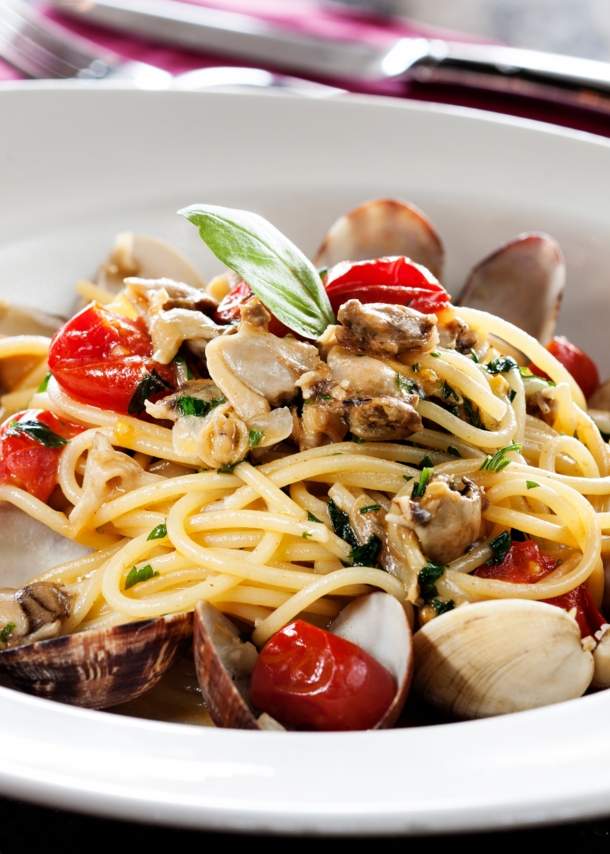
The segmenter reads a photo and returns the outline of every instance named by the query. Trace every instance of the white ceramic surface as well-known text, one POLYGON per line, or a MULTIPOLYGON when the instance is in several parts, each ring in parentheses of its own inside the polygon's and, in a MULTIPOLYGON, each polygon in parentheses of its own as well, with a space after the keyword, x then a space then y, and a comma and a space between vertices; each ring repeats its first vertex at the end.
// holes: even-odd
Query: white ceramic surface
MULTIPOLYGON (((334 217, 365 199, 389 194, 412 200, 430 214, 446 242, 449 289, 458 288, 469 266, 504 240, 523 230, 545 230, 559 239, 568 263, 568 291, 559 328, 597 357, 604 374, 610 374, 607 325, 610 314, 610 143, 589 136, 461 110, 357 98, 331 101, 193 93, 138 92, 29 85, 0 90, 0 295, 60 312, 70 309, 75 279, 92 274, 119 230, 156 232, 182 247, 210 275, 220 267, 199 242, 195 229, 174 213, 178 208, 199 201, 256 209, 311 254, 334 217)), ((65 707, 0 688, 0 793, 103 815, 201 828, 337 834, 414 833, 508 827, 610 813, 610 692, 505 718, 426 728, 350 734, 291 734, 220 731, 149 722, 65 707)), ((11 523, 0 525, 0 570, 14 577, 32 572, 26 552, 20 564, 1 542, 11 541, 11 523)))

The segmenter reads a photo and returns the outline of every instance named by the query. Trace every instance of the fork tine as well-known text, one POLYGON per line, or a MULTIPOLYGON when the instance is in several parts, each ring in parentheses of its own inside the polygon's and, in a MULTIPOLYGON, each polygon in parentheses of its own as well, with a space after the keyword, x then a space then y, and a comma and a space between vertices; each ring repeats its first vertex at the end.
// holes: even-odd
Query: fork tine
POLYGON ((103 51, 99 50, 100 55, 95 56, 82 47, 78 38, 69 33, 70 45, 66 41, 66 37, 61 28, 40 17, 21 0, 0 0, 0 55, 22 72, 34 78, 42 78, 105 77, 112 65, 100 57, 103 51))

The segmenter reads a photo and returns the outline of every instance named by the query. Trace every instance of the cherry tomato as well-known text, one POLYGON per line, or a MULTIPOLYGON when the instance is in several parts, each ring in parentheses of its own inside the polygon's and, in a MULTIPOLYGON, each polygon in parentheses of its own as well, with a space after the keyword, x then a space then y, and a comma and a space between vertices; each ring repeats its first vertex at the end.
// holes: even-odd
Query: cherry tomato
MULTIPOLYGON (((49 368, 62 389, 72 397, 84 403, 122 413, 128 413, 136 390, 142 381, 151 376, 150 394, 146 394, 147 399, 156 400, 168 393, 176 385, 173 366, 163 365, 152 359, 152 345, 142 320, 132 320, 113 313, 93 303, 76 315, 56 333, 52 340, 48 358, 49 368)), ((137 410, 130 414, 140 414, 137 410)))
POLYGON ((331 268, 324 278, 325 287, 333 309, 337 313, 341 305, 350 299, 358 299, 363 303, 378 302, 405 305, 424 313, 434 313, 448 307, 451 298, 433 275, 424 267, 403 256, 398 256, 358 262, 344 261, 331 268))
POLYGON ((47 501, 57 483, 59 457, 63 446, 51 447, 43 443, 46 441, 55 444, 54 434, 60 438, 69 440, 86 428, 61 419, 50 412, 37 409, 21 411, 10 417, 0 428, 0 483, 13 485, 23 489, 43 502, 47 501), (32 430, 20 429, 15 426, 21 422, 24 427, 34 425, 32 430), (49 429, 51 435, 46 434, 45 427, 49 429))
MULTIPOLYGON (((248 301, 253 295, 253 291, 247 283, 243 280, 223 298, 215 312, 213 318, 218 324, 226 324, 238 322, 241 318, 240 307, 248 301)), ((289 333, 295 334, 272 314, 269 326, 269 332, 279 337, 283 337, 289 333)))
MULTIPOLYGON (((535 542, 529 541, 513 542, 504 560, 500 563, 479 567, 474 574, 479 577, 499 580, 515 583, 536 583, 557 568, 558 564, 552 557, 543 554, 535 542)), ((566 594, 542 601, 569 611, 576 608, 575 616, 583 638, 594 634, 606 621, 596 607, 584 583, 566 594)))
POLYGON ((479 577, 505 581, 513 583, 535 583, 554 570, 557 566, 556 561, 549 556, 543 554, 536 543, 530 540, 520 542, 513 542, 503 561, 498 564, 484 565, 476 570, 475 575, 479 577))
MULTIPOLYGON (((565 337, 561 336, 553 338, 546 348, 570 373, 580 387, 585 397, 588 398, 599 388, 600 380, 598 369, 594 361, 584 352, 565 337)), ((533 364, 529 365, 531 372, 548 380, 549 376, 533 364)))
POLYGON ((569 611, 576 608, 575 619, 579 626, 582 638, 592 636, 607 622, 595 605, 585 584, 584 583, 566 594, 543 601, 569 611))
POLYGON ((250 691, 253 704, 282 722, 301 728, 329 731, 338 730, 356 730, 372 728, 381 718, 395 696, 396 684, 388 670, 360 647, 319 628, 300 620, 296 620, 274 635, 262 649, 253 671, 250 691))

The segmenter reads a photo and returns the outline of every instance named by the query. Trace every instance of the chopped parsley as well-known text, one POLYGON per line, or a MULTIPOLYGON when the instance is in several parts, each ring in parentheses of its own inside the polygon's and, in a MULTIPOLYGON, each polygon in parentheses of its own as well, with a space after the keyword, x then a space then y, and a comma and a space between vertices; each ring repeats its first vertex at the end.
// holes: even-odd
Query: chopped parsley
POLYGON ((422 471, 420 479, 414 484, 411 498, 421 498, 424 496, 427 485, 433 473, 432 468, 425 467, 422 471))
POLYGON ((138 384, 128 406, 128 414, 134 416, 141 414, 145 408, 145 401, 164 391, 173 390, 174 387, 162 377, 161 377, 154 368, 152 371, 146 371, 144 375, 138 384))
POLYGON ((265 431, 261 430, 249 429, 249 448, 251 449, 258 445, 263 437, 265 431))
POLYGON ((406 394, 418 396, 419 398, 424 399, 425 395, 414 380, 407 378, 399 372, 397 372, 396 377, 397 386, 401 394, 406 394))
POLYGON ((505 531, 489 543, 494 557, 485 562, 489 565, 502 563, 511 547, 512 541, 511 537, 508 531, 505 531))
POLYGON ((470 351, 471 357, 472 359, 475 363, 479 363, 479 360, 477 355, 474 349, 471 348, 470 351))
POLYGON ((194 380, 194 375, 185 357, 181 354, 177 354, 173 361, 179 365, 184 366, 186 373, 187 380, 194 380))
POLYGON ((519 367, 517 363, 511 356, 504 356, 502 357, 496 357, 484 366, 489 373, 494 374, 504 373, 519 367))
POLYGON ((214 408, 226 402, 226 396, 219 399, 213 399, 209 401, 185 395, 178 398, 177 401, 179 412, 184 416, 189 416, 204 417, 214 408))
POLYGON ((158 572, 153 570, 152 566, 150 564, 138 569, 134 565, 127 575, 125 582, 125 590, 127 590, 139 583, 146 581, 154 577, 159 576, 158 572))
POLYGON ((420 597, 426 601, 434 599, 438 595, 438 591, 434 583, 442 576, 446 569, 446 565, 442 565, 433 563, 430 563, 422 568, 418 575, 418 582, 420 590, 420 597))
POLYGON ((453 397, 457 401, 459 401, 459 396, 451 386, 445 381, 444 382, 442 388, 441 396, 443 400, 447 400, 448 398, 453 397))
POLYGON ((441 354, 441 353, 437 351, 433 351, 429 354, 433 357, 436 358, 440 358, 441 354))
POLYGON ((45 392, 47 389, 49 381, 52 375, 50 371, 48 371, 38 388, 37 391, 39 393, 45 392))
POLYGON ((349 515, 343 511, 335 504, 334 500, 331 499, 328 504, 328 510, 332 527, 336 535, 346 542, 354 549, 359 548, 359 543, 353 530, 349 522, 349 515))
POLYGON ((360 508, 359 511, 360 514, 364 514, 368 512, 375 512, 380 510, 382 505, 378 504, 373 504, 360 508))
POLYGON ((52 430, 49 426, 34 418, 24 418, 19 421, 11 420, 5 435, 10 436, 17 436, 24 434, 43 445, 50 448, 58 448, 67 445, 69 440, 60 436, 52 430))
POLYGON ((454 601, 450 600, 443 602, 436 597, 431 604, 435 611, 437 616, 439 616, 447 612, 452 610, 456 608, 454 601))
POLYGON ((534 488, 539 487, 539 484, 533 481, 527 480, 526 481, 526 486, 528 490, 534 488))
POLYGON ((465 411, 471 425, 479 429, 485 429, 480 418, 479 413, 470 400, 470 399, 464 396, 463 405, 465 411))
POLYGON ((355 546, 349 556, 353 561, 353 566, 361 566, 374 567, 376 564, 376 560, 382 545, 382 541, 376 534, 372 533, 365 544, 355 546))
POLYGON ((0 633, 0 641, 5 644, 8 642, 9 637, 13 631, 16 627, 16 624, 12 622, 8 622, 4 627, 0 633))
POLYGON ((508 394, 508 399, 510 403, 512 403, 517 395, 517 391, 513 389, 509 389, 508 394))
POLYGON ((228 464, 218 468, 216 473, 229 474, 233 474, 235 468, 237 464, 238 463, 234 464, 228 464))
POLYGON ((320 399, 323 400, 333 400, 332 395, 328 394, 322 394, 324 395, 320 395, 320 399))
POLYGON ((403 479, 407 482, 410 482, 412 479, 413 481, 413 476, 405 475, 403 475, 403 479))
POLYGON ((425 468, 432 468, 433 464, 429 456, 426 454, 420 461, 417 466, 422 469, 425 468))
POLYGON ((446 453, 456 457, 461 458, 461 455, 458 449, 452 446, 448 446, 446 450, 446 453))
POLYGON ((527 368, 523 367, 519 367, 519 372, 523 378, 531 378, 540 380, 544 381, 548 385, 554 387, 556 386, 556 383, 546 377, 541 377, 534 374, 527 368))
POLYGON ((507 446, 506 446, 497 452, 492 456, 487 455, 479 470, 480 471, 484 471, 497 473, 510 464, 511 460, 505 458, 505 455, 510 452, 520 452, 522 449, 522 445, 514 442, 507 446))
POLYGON ((352 442, 360 444, 365 443, 366 440, 358 436, 352 434, 352 442))
POLYGON ((309 511, 307 513, 307 517, 308 521, 312 522, 321 523, 321 520, 320 520, 314 515, 309 511))
POLYGON ((147 538, 147 541, 163 538, 167 536, 167 528, 165 522, 155 527, 150 533, 147 538))
POLYGON ((306 539, 306 538, 314 536, 313 535, 313 533, 308 531, 304 531, 302 534, 302 538, 306 539))
POLYGON ((420 369, 420 367, 418 363, 413 363, 415 364, 411 365, 411 369, 413 373, 418 373, 420 369))

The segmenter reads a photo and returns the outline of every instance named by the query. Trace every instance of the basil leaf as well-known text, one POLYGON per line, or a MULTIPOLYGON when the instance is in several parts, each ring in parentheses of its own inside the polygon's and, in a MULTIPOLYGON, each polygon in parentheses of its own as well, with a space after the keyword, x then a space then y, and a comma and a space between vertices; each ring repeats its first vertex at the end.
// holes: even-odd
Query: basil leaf
POLYGON ((268 221, 254 213, 210 205, 192 205, 177 212, 199 228, 199 234, 211 250, 226 266, 238 273, 271 312, 290 329, 308 338, 318 338, 335 319, 325 288, 314 266, 299 249, 268 221))
POLYGON ((167 536, 167 528, 165 523, 162 523, 154 528, 148 536, 147 541, 163 538, 167 536))
POLYGON ((204 417, 209 412, 211 405, 209 402, 202 399, 184 395, 177 399, 178 409, 181 415, 186 416, 204 417))
POLYGON ((148 580, 154 577, 159 576, 158 572, 153 570, 152 566, 150 564, 138 569, 134 566, 129 572, 126 578, 125 585, 125 591, 137 584, 148 580))
POLYGON ((8 622, 4 627, 0 633, 0 641, 5 644, 8 642, 9 637, 13 631, 16 627, 16 624, 12 622, 8 622))
POLYGON ((349 522, 349 515, 343 511, 335 504, 334 500, 331 499, 328 504, 328 510, 332 526, 335 533, 342 539, 355 549, 359 547, 359 543, 349 522))
POLYGON ((382 546, 382 541, 376 534, 372 533, 369 538, 366 544, 355 546, 349 556, 353 561, 353 566, 360 566, 375 567, 377 556, 382 546))
POLYGON ((151 372, 147 371, 140 381, 130 401, 128 408, 128 414, 133 416, 141 414, 145 410, 145 401, 165 390, 173 390, 173 386, 160 376, 154 368, 151 372))
POLYGON ((431 563, 423 567, 418 576, 418 582, 420 590, 420 594, 421 598, 427 601, 432 599, 438 595, 438 592, 435 583, 443 574, 446 569, 446 565, 431 563))
POLYGON ((35 419, 23 419, 19 421, 12 420, 6 433, 7 436, 18 436, 21 434, 25 434, 43 445, 50 448, 56 448, 64 446, 70 441, 60 436, 53 431, 45 424, 35 419))

